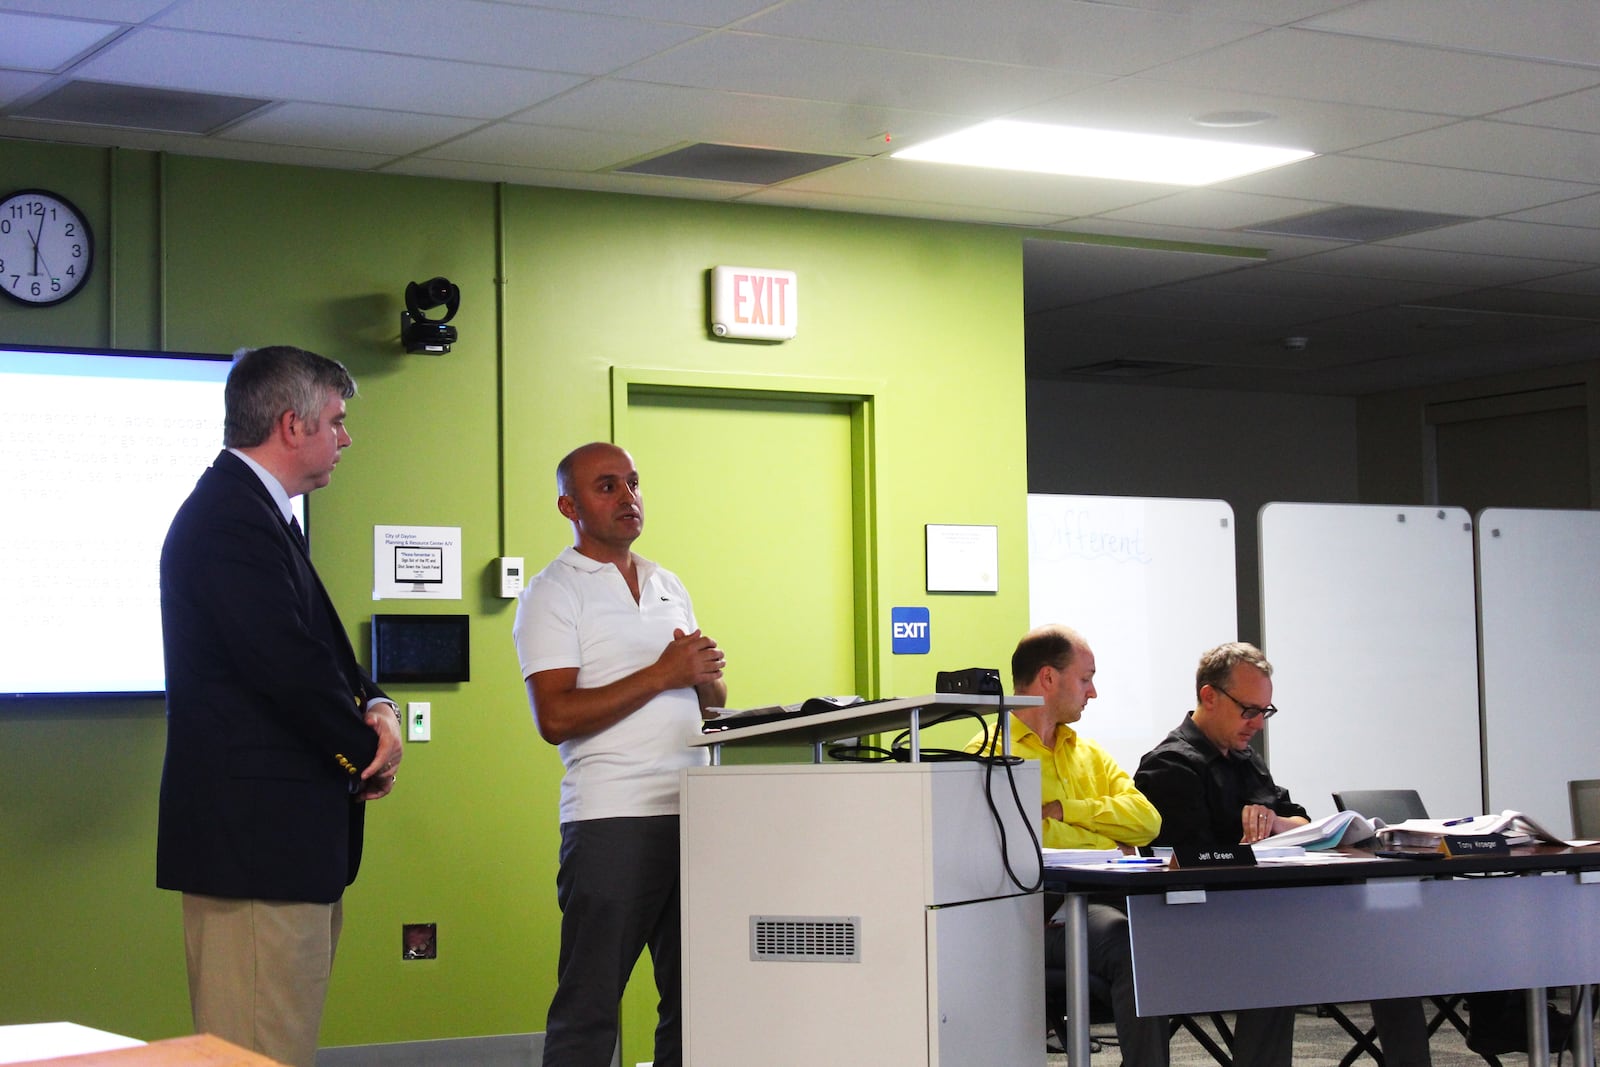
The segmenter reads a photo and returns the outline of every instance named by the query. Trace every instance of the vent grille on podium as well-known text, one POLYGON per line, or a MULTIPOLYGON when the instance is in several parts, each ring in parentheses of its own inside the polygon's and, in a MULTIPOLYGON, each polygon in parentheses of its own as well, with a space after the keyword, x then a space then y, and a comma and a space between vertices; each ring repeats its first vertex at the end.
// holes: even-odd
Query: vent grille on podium
POLYGON ((752 961, 859 962, 860 917, 800 917, 750 916, 750 957, 752 961))

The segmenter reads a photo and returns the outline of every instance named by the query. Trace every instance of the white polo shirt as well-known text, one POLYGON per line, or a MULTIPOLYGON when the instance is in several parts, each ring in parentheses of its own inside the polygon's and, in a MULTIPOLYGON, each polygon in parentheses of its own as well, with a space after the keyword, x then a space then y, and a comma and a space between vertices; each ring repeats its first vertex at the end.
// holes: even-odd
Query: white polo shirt
MULTIPOLYGON (((520 596, 513 628, 523 678, 548 669, 578 668, 577 687, 599 688, 655 663, 677 628, 689 633, 698 628, 688 593, 676 575, 636 555, 641 595, 636 604, 623 576, 613 564, 596 561, 569 547, 530 581, 520 596)), ((693 687, 664 692, 624 719, 598 732, 562 742, 558 748, 565 770, 561 785, 560 821, 678 814, 680 770, 708 763, 706 750, 686 747, 702 726, 698 697, 693 687)))

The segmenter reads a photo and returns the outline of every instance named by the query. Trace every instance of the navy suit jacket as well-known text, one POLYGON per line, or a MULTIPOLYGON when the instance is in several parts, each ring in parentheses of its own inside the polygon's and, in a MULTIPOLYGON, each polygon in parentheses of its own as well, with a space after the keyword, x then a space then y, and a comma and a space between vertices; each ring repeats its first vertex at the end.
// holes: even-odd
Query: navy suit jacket
POLYGON ((364 804, 353 800, 352 783, 376 755, 377 736, 361 717, 368 699, 383 695, 359 667, 339 618, 307 556, 256 472, 225 450, 201 478, 171 524, 161 555, 160 584, 167 694, 167 745, 160 792, 156 882, 162 888, 222 897, 325 903, 336 901, 355 878, 361 857, 364 804))

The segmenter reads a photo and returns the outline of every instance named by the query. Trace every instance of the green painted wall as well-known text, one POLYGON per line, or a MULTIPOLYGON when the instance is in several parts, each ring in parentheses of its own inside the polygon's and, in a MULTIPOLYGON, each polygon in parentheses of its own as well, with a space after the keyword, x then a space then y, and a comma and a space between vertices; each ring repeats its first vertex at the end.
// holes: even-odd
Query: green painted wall
MULTIPOLYGON (((304 169, 0 141, 6 186, 40 185, 69 195, 95 220, 101 257, 87 292, 54 310, 0 309, 0 341, 227 351, 241 345, 293 342, 344 360, 361 384, 349 418, 355 443, 330 486, 311 497, 310 525, 316 561, 360 648, 373 610, 457 610, 440 602, 372 603, 372 524, 460 525, 464 552, 464 611, 472 615, 473 681, 395 693, 434 702, 434 742, 409 748, 401 788, 371 812, 365 867, 347 898, 347 923, 322 1038, 327 1045, 541 1030, 554 976, 557 755, 533 731, 509 635, 511 604, 490 595, 489 564, 501 553, 523 555, 536 570, 571 539, 553 504, 554 461, 575 443, 611 436, 611 369, 877 382, 870 446, 875 525, 864 621, 880 642, 870 666, 882 695, 928 692, 935 669, 1005 662, 1027 620, 1021 231, 773 209, 304 169), (717 263, 796 269, 803 290, 800 337, 782 345, 728 344, 707 335, 704 272, 717 263), (923 523, 999 523, 1002 585, 998 596, 928 596, 923 590, 923 523), (404 283, 442 273, 462 286, 461 342, 445 357, 404 356, 396 340, 404 283), (930 604, 935 647, 928 658, 888 655, 889 607, 930 604), (439 922, 439 960, 401 963, 400 923, 439 922)), ((164 731, 159 701, 0 704, 0 911, 11 964, 0 970, 0 1023, 66 1019, 152 1039, 188 1031, 177 897, 153 888, 154 813, 164 731)), ((710 460, 706 536, 715 537, 717 511, 784 486, 723 487, 710 460)), ((726 577, 759 596, 760 574, 726 577)), ((630 1036, 624 1063, 647 1054, 630 1036)))

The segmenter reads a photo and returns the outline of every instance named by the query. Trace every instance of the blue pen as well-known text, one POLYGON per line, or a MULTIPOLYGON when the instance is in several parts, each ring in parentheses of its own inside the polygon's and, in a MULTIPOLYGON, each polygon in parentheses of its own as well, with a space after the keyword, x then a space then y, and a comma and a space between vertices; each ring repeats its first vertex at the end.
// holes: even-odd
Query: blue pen
POLYGON ((1454 826, 1472 822, 1475 817, 1473 816, 1459 818, 1445 821, 1442 825, 1446 827, 1454 826))
POLYGON ((1158 857, 1125 857, 1111 858, 1107 862, 1113 864, 1136 866, 1165 866, 1167 861, 1158 857))

